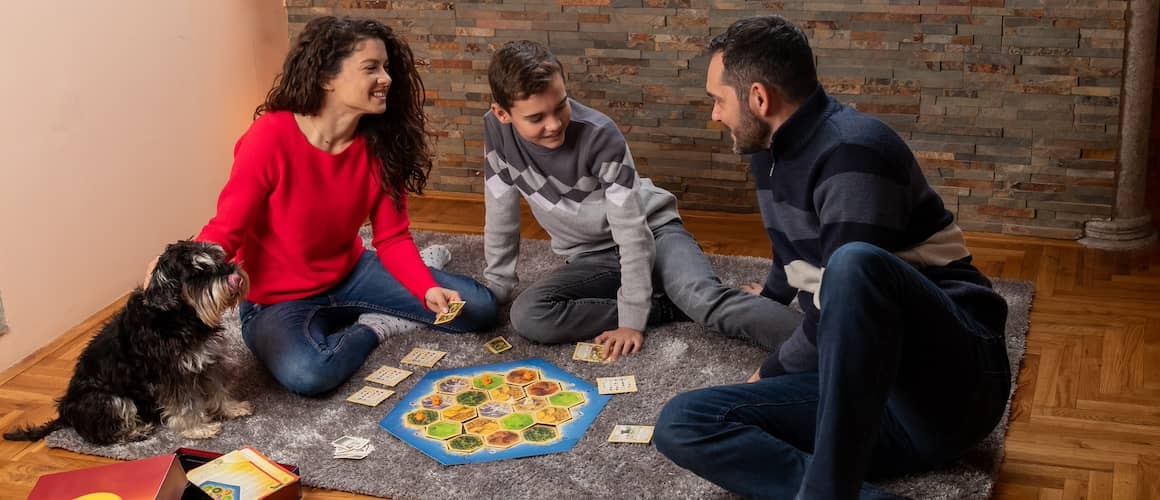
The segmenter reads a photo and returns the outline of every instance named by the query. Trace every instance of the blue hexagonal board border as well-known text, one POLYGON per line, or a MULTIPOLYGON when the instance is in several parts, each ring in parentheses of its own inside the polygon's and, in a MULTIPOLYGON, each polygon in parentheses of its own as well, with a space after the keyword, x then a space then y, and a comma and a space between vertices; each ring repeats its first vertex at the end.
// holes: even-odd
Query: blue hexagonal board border
POLYGON ((394 407, 380 422, 380 426, 398 438, 444 465, 453 465, 501 460, 570 451, 609 401, 610 396, 599 394, 593 385, 540 358, 486 365, 433 371, 426 374, 394 407), (489 421, 477 409, 485 406, 492 416, 509 409, 508 415, 521 413, 532 418, 534 424, 526 426, 527 418, 493 418, 489 421), (444 438, 429 436, 428 429, 437 422, 441 423, 436 433, 443 436, 452 423, 462 423, 460 434, 444 438), (556 403, 551 402, 552 396, 564 393, 581 393, 584 401, 569 407, 561 406, 573 402, 576 394, 555 398, 556 403), (487 396, 485 402, 479 403, 481 391, 487 396), (504 381, 498 385, 497 376, 504 381))

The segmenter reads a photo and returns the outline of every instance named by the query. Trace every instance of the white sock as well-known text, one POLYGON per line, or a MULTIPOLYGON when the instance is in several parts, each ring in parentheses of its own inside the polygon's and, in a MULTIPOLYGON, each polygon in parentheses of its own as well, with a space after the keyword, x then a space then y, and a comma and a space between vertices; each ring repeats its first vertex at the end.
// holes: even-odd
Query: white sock
MULTIPOLYGON (((357 322, 371 328, 378 335, 380 344, 391 336, 398 335, 423 328, 423 323, 385 314, 364 314, 359 317, 357 322)), ((420 255, 423 261, 427 266, 437 269, 441 269, 452 259, 447 245, 433 244, 420 251, 420 255)))
POLYGON ((357 323, 365 325, 372 329, 378 337, 380 344, 389 337, 403 334, 423 328, 425 324, 410 320, 385 314, 379 314, 364 314, 359 316, 357 323))
POLYGON ((438 244, 434 244, 426 247, 419 252, 424 263, 428 266, 435 269, 442 269, 451 259, 451 254, 449 249, 446 245, 438 244))

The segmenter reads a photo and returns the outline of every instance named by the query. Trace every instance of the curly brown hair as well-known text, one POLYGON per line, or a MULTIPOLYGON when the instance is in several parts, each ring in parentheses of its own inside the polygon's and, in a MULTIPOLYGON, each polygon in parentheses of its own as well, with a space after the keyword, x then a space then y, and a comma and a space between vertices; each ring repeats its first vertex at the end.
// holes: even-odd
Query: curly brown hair
POLYGON ((424 108, 425 93, 412 51, 406 42, 390 28, 376 20, 325 16, 308 22, 285 58, 282 71, 276 79, 264 102, 255 109, 254 118, 268 111, 288 111, 303 115, 317 115, 322 109, 325 93, 323 86, 340 72, 343 61, 354 52, 359 42, 370 39, 380 39, 386 47, 389 62, 387 72, 392 80, 387 97, 387 112, 361 116, 356 132, 364 135, 370 150, 378 161, 371 160, 379 174, 381 187, 389 193, 396 206, 401 209, 406 192, 421 194, 432 166, 433 156, 427 141, 429 134, 424 108))

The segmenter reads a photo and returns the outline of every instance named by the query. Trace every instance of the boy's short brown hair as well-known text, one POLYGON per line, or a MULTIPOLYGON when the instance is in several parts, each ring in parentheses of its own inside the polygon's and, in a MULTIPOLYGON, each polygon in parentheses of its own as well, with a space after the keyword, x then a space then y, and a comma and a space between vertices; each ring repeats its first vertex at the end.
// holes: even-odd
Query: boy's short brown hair
POLYGON ((489 65, 488 78, 494 101, 506 111, 510 110, 514 101, 525 99, 544 90, 552 81, 557 73, 564 77, 562 64, 547 48, 537 42, 526 40, 519 40, 507 43, 494 54, 489 65))

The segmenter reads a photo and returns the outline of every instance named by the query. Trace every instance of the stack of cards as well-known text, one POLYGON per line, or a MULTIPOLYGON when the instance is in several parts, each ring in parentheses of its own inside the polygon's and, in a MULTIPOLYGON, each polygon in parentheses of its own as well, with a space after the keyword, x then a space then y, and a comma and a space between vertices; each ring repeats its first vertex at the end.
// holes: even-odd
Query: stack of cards
POLYGON ((627 425, 616 425, 613 430, 608 440, 609 442, 622 443, 635 443, 646 444, 650 442, 654 430, 654 426, 627 425))
POLYGON ((604 348, 602 345, 583 342, 578 342, 573 355, 573 359, 582 361, 600 363, 605 362, 604 353, 604 348))
POLYGON ((612 377, 597 377, 598 394, 619 394, 624 393, 637 392, 637 389, 635 376, 629 375, 630 376, 612 377))
POLYGON ((466 303, 463 301, 453 301, 448 304, 448 312, 437 314, 434 323, 436 325, 450 322, 456 318, 466 303))
POLYGON ((402 359, 401 363, 427 367, 432 367, 443 357, 447 354, 446 352, 419 348, 415 348, 402 359))
POLYGON ((413 372, 384 365, 365 378, 366 381, 377 383, 388 386, 393 387, 412 374, 413 372))
POLYGON ((368 386, 364 386, 358 391, 345 399, 349 402, 360 404, 373 407, 379 404, 388 397, 396 392, 391 390, 368 386))
POLYGON ((504 337, 500 336, 487 341, 485 346, 491 353, 496 354, 506 351, 512 348, 512 346, 504 337))
POLYGON ((368 439, 349 436, 342 436, 331 443, 335 448, 333 457, 337 459, 351 459, 360 460, 368 456, 370 452, 374 450, 374 446, 370 444, 368 439))

